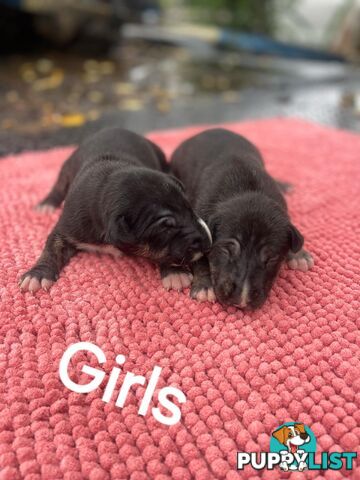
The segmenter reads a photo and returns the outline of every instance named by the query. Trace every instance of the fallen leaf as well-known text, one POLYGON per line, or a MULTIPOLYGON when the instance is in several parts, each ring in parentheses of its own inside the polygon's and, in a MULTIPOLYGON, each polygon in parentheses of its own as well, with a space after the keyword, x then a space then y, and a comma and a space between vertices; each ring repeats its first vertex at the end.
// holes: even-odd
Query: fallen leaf
POLYGON ((119 108, 123 110, 134 111, 138 111, 142 109, 143 107, 143 103, 141 100, 135 99, 125 99, 119 104, 119 108))
POLYGON ((169 112, 171 108, 171 104, 168 100, 164 99, 162 99, 156 103, 156 109, 162 113, 166 113, 169 112))
POLYGON ((88 98, 91 102, 95 103, 99 103, 103 99, 104 95, 101 91, 95 90, 94 91, 90 91, 88 94, 88 98))
POLYGON ((88 59, 90 60, 86 60, 83 65, 85 70, 89 72, 90 71, 98 70, 98 68, 99 66, 97 61, 92 59, 88 59))
POLYGON ((26 68, 21 71, 21 75, 23 80, 27 83, 32 83, 36 80, 37 76, 35 72, 32 68, 26 68))
POLYGON ((60 124, 65 127, 74 127, 83 125, 85 122, 85 117, 83 114, 79 113, 75 113, 71 114, 63 115, 60 119, 60 124))
POLYGON ((89 84, 93 83, 97 83, 100 79, 100 76, 98 72, 96 71, 89 71, 85 73, 84 79, 85 83, 89 83, 89 84))
POLYGON ((115 70, 115 65, 113 62, 109 61, 104 61, 100 63, 99 68, 100 66, 100 71, 102 75, 111 75, 115 70))
POLYGON ((49 74, 52 70, 54 66, 53 62, 49 59, 43 58, 41 59, 39 59, 36 63, 36 68, 39 73, 44 74, 49 74))
POLYGON ((4 119, 1 123, 1 128, 5 129, 9 129, 14 127, 14 121, 10 119, 4 119))
POLYGON ((36 80, 33 84, 32 87, 35 91, 42 91, 54 89, 58 88, 63 82, 64 78, 64 74, 63 70, 59 69, 55 69, 50 76, 36 80))
POLYGON ((131 94, 135 92, 135 88, 133 84, 125 82, 117 82, 119 83, 115 83, 113 87, 114 91, 117 95, 127 95, 131 94))

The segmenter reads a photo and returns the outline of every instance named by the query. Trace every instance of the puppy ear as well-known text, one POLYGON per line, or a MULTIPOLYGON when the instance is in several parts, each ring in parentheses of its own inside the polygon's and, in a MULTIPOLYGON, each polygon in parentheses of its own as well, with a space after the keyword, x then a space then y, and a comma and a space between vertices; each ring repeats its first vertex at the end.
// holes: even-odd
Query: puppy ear
POLYGON ((105 242, 115 245, 128 244, 134 244, 136 239, 132 233, 127 220, 125 216, 114 216, 110 218, 109 223, 107 229, 105 233, 105 242))
POLYGON ((286 437, 286 431, 287 427, 285 426, 273 432, 272 436, 277 439, 280 443, 285 445, 286 437))
POLYGON ((290 250, 294 253, 298 253, 296 252, 300 251, 303 246, 304 242, 304 238, 297 228, 292 224, 290 224, 289 233, 289 242, 290 250))
POLYGON ((183 193, 185 193, 185 188, 182 182, 176 177, 174 175, 170 174, 169 176, 170 178, 173 182, 182 192, 183 193))

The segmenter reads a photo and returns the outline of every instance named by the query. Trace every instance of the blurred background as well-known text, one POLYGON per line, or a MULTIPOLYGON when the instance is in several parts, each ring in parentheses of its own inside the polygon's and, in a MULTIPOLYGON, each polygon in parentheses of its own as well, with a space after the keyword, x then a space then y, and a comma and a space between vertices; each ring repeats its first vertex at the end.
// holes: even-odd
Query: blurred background
POLYGON ((76 144, 87 135, 103 126, 116 125, 142 132, 193 124, 216 123, 274 116, 293 116, 360 132, 360 0, 0 0, 0 155, 28 149, 41 149, 57 145, 76 144))

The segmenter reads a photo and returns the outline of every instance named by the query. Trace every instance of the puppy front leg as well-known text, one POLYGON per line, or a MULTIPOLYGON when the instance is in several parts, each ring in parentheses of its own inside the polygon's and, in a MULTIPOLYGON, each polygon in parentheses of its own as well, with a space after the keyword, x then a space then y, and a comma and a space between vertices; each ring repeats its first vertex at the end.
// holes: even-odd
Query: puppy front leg
POLYGON ((67 241, 65 237, 60 234, 54 229, 48 237, 43 251, 33 268, 32 268, 22 276, 19 283, 21 290, 26 291, 35 292, 40 289, 48 290, 58 278, 61 269, 67 264, 71 257, 75 255, 77 251, 75 247, 67 241))
POLYGON ((216 298, 212 285, 209 266, 208 261, 206 257, 202 257, 202 258, 193 264, 193 274, 194 276, 190 294, 190 296, 198 301, 202 302, 207 301, 211 302, 215 302, 216 298))
POLYGON ((173 289, 179 291, 189 287, 191 283, 193 277, 190 271, 183 267, 176 267, 161 265, 160 268, 160 273, 163 285, 166 290, 170 290, 173 289))

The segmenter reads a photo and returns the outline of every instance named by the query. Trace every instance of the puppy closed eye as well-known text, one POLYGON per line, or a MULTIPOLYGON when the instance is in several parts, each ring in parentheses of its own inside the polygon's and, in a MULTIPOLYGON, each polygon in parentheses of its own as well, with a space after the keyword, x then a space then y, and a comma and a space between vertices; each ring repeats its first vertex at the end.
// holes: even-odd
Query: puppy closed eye
POLYGON ((177 226, 177 224, 176 219, 172 216, 163 216, 154 222, 154 226, 155 225, 158 227, 162 227, 167 229, 171 229, 177 226))
POLYGON ((268 247, 264 247, 261 251, 260 254, 260 259, 263 264, 267 267, 271 267, 275 265, 278 261, 280 256, 271 251, 268 247))
POLYGON ((216 249, 221 252, 224 256, 229 257, 229 258, 234 257, 240 254, 241 247, 238 241, 234 239, 228 239, 221 242, 220 242, 216 245, 216 249))

